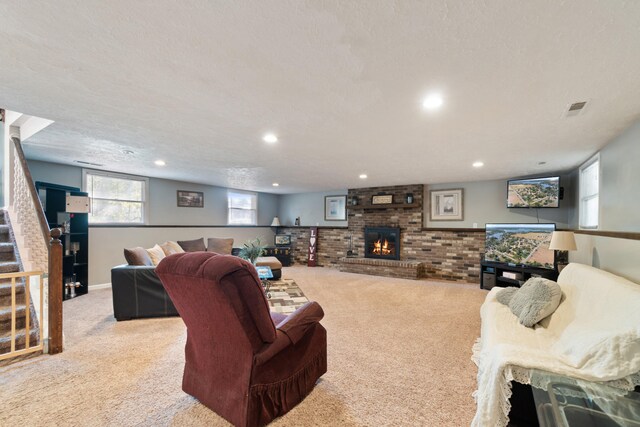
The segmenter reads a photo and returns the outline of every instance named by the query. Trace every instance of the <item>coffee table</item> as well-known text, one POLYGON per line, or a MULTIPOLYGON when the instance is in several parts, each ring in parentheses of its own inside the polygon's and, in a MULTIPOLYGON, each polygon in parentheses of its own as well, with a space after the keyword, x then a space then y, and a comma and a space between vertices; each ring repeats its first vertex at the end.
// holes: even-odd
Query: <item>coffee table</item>
POLYGON ((614 388, 604 383, 598 383, 575 379, 539 370, 532 370, 532 384, 548 384, 546 389, 532 388, 538 416, 538 424, 543 427, 607 427, 611 426, 640 427, 640 393, 614 388))
POLYGON ((274 277, 272 270, 269 266, 256 266, 256 269, 266 296, 269 300, 271 298, 270 287, 271 284, 269 280, 274 277))

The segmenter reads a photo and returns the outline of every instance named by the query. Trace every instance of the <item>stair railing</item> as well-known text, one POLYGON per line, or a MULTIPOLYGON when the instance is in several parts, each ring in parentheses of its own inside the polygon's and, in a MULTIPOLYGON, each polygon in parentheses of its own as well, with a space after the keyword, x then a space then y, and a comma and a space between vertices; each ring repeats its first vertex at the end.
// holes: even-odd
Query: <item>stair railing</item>
POLYGON ((14 152, 13 173, 13 181, 11 187, 11 209, 19 226, 23 232, 24 245, 27 249, 33 270, 48 272, 48 282, 45 290, 48 308, 47 324, 48 328, 48 344, 44 350, 50 354, 60 353, 63 349, 63 321, 62 312, 63 290, 63 275, 62 270, 63 248, 60 240, 61 230, 55 228, 50 230, 44 211, 25 158, 20 139, 20 129, 11 125, 10 132, 14 152))

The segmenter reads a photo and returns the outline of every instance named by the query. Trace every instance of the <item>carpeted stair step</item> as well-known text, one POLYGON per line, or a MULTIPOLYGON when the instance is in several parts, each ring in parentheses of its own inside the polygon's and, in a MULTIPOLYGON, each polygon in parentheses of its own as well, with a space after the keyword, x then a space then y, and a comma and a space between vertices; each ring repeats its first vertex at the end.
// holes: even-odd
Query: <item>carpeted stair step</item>
POLYGON ((4 210, 0 210, 0 225, 2 224, 6 224, 6 221, 5 217, 6 213, 4 210))
POLYGON ((0 263, 0 274, 7 273, 12 273, 20 271, 20 265, 18 262, 14 261, 3 261, 1 262, 0 263))
MULTIPOLYGON (((0 298, 11 295, 11 279, 0 279, 0 298)), ((22 278, 16 278, 16 295, 24 294, 25 290, 24 279, 22 278)), ((0 303, 0 307, 5 304, 0 303)))
POLYGON ((3 242, 1 243, 0 244, 0 262, 5 261, 16 261, 15 253, 13 243, 3 242))
MULTIPOLYGON (((11 306, 4 306, 0 308, 0 335, 11 331, 11 306)), ((26 308, 24 303, 16 305, 16 328, 19 329, 24 328, 26 323, 25 312, 26 314, 26 308)), ((32 318, 30 323, 33 323, 33 318, 32 318)))
MULTIPOLYGON (((11 307, 10 306, 12 302, 11 293, 11 282, 10 281, 6 282, 0 282, 0 309, 11 307)), ((16 281, 16 303, 23 304, 25 300, 25 287, 23 281, 16 281)))
MULTIPOLYGON (((7 353, 11 350, 11 333, 9 329, 9 332, 0 334, 0 354, 7 353)), ((20 350, 25 348, 26 338, 26 331, 22 328, 16 331, 16 350, 20 350)), ((30 348, 38 344, 40 334, 39 329, 30 329, 30 348)))
POLYGON ((6 224, 1 224, 0 227, 0 242, 9 243, 11 242, 10 229, 8 225, 6 224))

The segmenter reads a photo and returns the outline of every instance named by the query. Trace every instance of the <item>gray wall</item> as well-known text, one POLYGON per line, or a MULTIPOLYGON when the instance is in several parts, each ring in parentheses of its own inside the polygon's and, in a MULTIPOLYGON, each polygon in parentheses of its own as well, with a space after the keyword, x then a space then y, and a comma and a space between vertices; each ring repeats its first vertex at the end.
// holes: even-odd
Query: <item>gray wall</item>
MULTIPOLYGON (((149 178, 149 226, 139 227, 89 227, 89 285, 110 283, 110 271, 113 266, 124 263, 123 251, 125 247, 141 246, 147 248, 153 247, 157 243, 162 243, 168 240, 188 240, 203 237, 234 237, 234 246, 239 247, 246 241, 258 237, 268 244, 273 244, 274 230, 269 227, 239 227, 227 226, 227 197, 226 188, 154 178, 149 178), (205 208, 178 208, 176 190, 204 191, 205 208), (151 227, 154 225, 174 225, 183 227, 151 227), (186 227, 185 226, 212 225, 223 227, 186 227)), ((28 164, 34 180, 82 188, 82 168, 73 166, 30 160, 28 164)), ((258 225, 269 225, 278 211, 278 196, 273 194, 258 193, 258 225)))
MULTIPOLYGON (((600 208, 599 229, 606 231, 640 232, 640 122, 637 122, 607 145, 600 150, 600 208)), ((570 219, 570 226, 577 229, 579 225, 579 167, 570 175, 576 189, 574 196, 576 208, 570 219)), ((590 157, 584 159, 586 162, 590 157)))
POLYGON ((640 232, 640 122, 638 122, 601 150, 600 155, 601 168, 600 209, 601 224, 600 229, 610 231, 640 232))
MULTIPOLYGON (((227 225, 227 188, 155 178, 149 178, 149 225, 227 225), (204 193, 204 208, 191 208, 177 207, 177 190, 183 190, 200 191, 204 193)), ((82 168, 73 166, 39 161, 29 160, 28 164, 34 180, 82 188, 82 168)), ((278 195, 263 193, 258 193, 258 225, 270 225, 274 217, 278 212, 278 195)))
MULTIPOLYGON (((569 176, 563 175, 561 179, 561 185, 565 190, 565 197, 560 202, 560 208, 527 209, 523 208, 506 208, 507 190, 507 180, 497 180, 459 183, 435 184, 425 186, 424 200, 425 200, 424 221, 425 227, 440 228, 474 228, 474 222, 478 228, 484 228, 486 223, 526 223, 537 222, 539 217, 540 222, 554 222, 558 228, 567 228, 569 216, 574 206, 574 199, 572 195, 572 182, 569 176), (463 188, 463 221, 429 221, 430 204, 429 190, 463 188)), ((553 173, 546 173, 539 176, 548 176, 559 175, 553 173)))
MULTIPOLYGON (((600 151, 600 231, 640 232, 640 191, 638 186, 640 182, 640 123, 638 121, 600 151)), ((569 261, 587 264, 623 276, 640 284, 640 240, 635 240, 576 234, 577 250, 569 253, 569 261)), ((579 195, 576 189, 574 196, 576 207, 570 218, 570 227, 578 229, 578 201, 579 195)), ((578 170, 570 175, 574 182, 574 188, 578 188, 578 170)))
POLYGON ((39 181, 74 187, 82 188, 82 168, 73 166, 47 162, 32 160, 28 160, 28 166, 34 182, 39 181))
POLYGON ((324 221, 324 210, 325 196, 338 195, 347 195, 347 190, 339 190, 323 192, 290 194, 279 196, 279 219, 283 225, 293 225, 296 217, 300 217, 302 226, 347 226, 347 221, 324 221))
POLYGON ((636 240, 606 237, 581 234, 575 234, 577 250, 569 253, 569 258, 570 262, 576 262, 592 266, 618 275, 640 284, 640 240, 636 240))

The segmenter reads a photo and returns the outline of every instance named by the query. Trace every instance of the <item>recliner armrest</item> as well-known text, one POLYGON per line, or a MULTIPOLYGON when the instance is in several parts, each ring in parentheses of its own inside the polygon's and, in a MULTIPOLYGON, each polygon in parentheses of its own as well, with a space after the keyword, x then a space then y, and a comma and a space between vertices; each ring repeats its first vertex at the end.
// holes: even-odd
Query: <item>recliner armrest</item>
POLYGON ((305 304, 299 308, 276 326, 277 330, 281 331, 287 335, 293 344, 296 344, 305 334, 309 327, 318 322, 324 317, 324 313, 321 307, 317 302, 313 301, 305 304))
POLYGON ((291 345, 295 345, 300 339, 302 339, 310 327, 318 323, 323 318, 324 313, 320 305, 316 302, 309 302, 299 308, 276 326, 276 340, 268 345, 255 355, 255 361, 257 365, 263 364, 285 348, 291 345))

